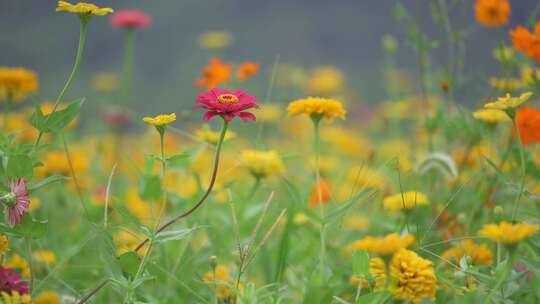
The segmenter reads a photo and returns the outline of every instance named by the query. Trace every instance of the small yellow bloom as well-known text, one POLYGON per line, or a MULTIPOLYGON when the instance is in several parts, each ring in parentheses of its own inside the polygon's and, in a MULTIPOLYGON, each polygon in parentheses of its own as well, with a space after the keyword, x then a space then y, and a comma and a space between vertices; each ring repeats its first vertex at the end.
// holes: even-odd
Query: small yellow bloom
POLYGON ((233 41, 233 37, 231 33, 226 31, 207 31, 209 32, 202 33, 199 37, 197 42, 200 48, 207 49, 223 49, 229 47, 233 41))
MULTIPOLYGON (((139 234, 129 230, 125 229, 117 232, 113 235, 113 240, 116 246, 116 255, 120 255, 127 252, 132 251, 146 238, 143 234, 139 234)), ((146 251, 148 247, 146 244, 142 249, 138 251, 138 254, 143 255, 146 251)))
POLYGON ((88 16, 92 15, 103 16, 113 12, 113 9, 107 7, 101 8, 93 4, 89 3, 81 2, 74 4, 64 1, 59 1, 57 6, 56 11, 59 12, 63 11, 77 14, 80 16, 88 16))
MULTIPOLYGON (((195 131, 195 136, 200 139, 211 145, 215 145, 219 142, 220 133, 212 130, 208 125, 204 125, 202 128, 195 131)), ((224 139, 225 140, 231 139, 237 136, 233 131, 226 131, 224 139)))
POLYGON ((369 236, 359 240, 355 241, 351 246, 353 250, 360 250, 364 249, 373 254, 376 254, 382 256, 389 256, 393 254, 399 250, 399 249, 406 248, 412 244, 415 240, 414 236, 409 234, 402 236, 396 233, 392 233, 387 235, 383 237, 373 237, 369 236))
POLYGON ((33 259, 39 262, 47 265, 47 267, 50 267, 54 265, 56 261, 56 256, 53 251, 47 250, 38 250, 33 252, 33 259))
POLYGON ((340 101, 334 99, 330 99, 315 97, 309 97, 304 99, 300 99, 292 102, 288 105, 288 115, 293 116, 302 114, 307 115, 313 117, 323 117, 330 120, 336 117, 340 118, 344 120, 346 115, 346 111, 340 101))
POLYGON ((319 67, 313 70, 307 83, 307 92, 310 94, 325 95, 334 94, 342 90, 344 81, 344 75, 342 71, 335 67, 331 66, 322 66, 324 67, 319 67))
POLYGON ((0 257, 4 255, 8 252, 10 248, 9 249, 8 239, 7 235, 0 235, 0 257))
POLYGON ((1 292, 0 293, 0 297, 1 303, 6 304, 30 304, 31 302, 31 298, 29 294, 27 294, 21 295, 19 292, 15 291, 8 293, 4 291, 3 291, 1 292))
POLYGON ((508 93, 503 97, 499 97, 496 101, 485 104, 484 107, 488 109, 496 109, 505 111, 514 109, 518 107, 523 103, 529 99, 533 94, 532 92, 527 92, 522 94, 518 97, 513 97, 508 93))
POLYGON ((29 95, 36 92, 39 86, 38 76, 34 71, 23 68, 0 67, 0 100, 21 101, 29 95))
POLYGON ((504 111, 496 109, 481 109, 474 112, 473 113, 473 117, 476 119, 492 124, 503 121, 510 121, 510 117, 504 111))
POLYGON ((27 261, 23 258, 17 254, 13 254, 11 258, 5 261, 3 265, 5 267, 14 269, 24 277, 29 279, 31 275, 29 265, 27 261))
POLYGON ((500 242, 509 245, 517 243, 521 241, 534 234, 540 230, 540 225, 534 224, 530 224, 520 223, 514 224, 504 221, 498 224, 487 224, 479 231, 479 235, 487 238, 493 241, 500 242))
POLYGON ((283 112, 281 108, 277 105, 273 104, 261 104, 260 107, 259 111, 257 113, 257 121, 260 122, 267 123, 271 123, 279 121, 283 116, 283 112))
MULTIPOLYGON (((236 303, 236 290, 233 288, 236 286, 234 278, 229 275, 225 266, 223 265, 217 265, 213 271, 206 272, 203 278, 204 283, 208 284, 210 287, 214 288, 218 299, 222 300, 228 303, 236 303)), ((238 290, 243 288, 242 284, 238 284, 238 290)))
POLYGON ((277 152, 273 150, 267 151, 248 150, 244 150, 241 155, 240 159, 244 167, 248 169, 255 177, 260 178, 281 174, 284 170, 284 166, 282 161, 277 152))
POLYGON ((400 249, 393 257, 390 266, 390 275, 392 283, 388 289, 394 294, 395 299, 402 301, 411 301, 414 303, 419 303, 424 299, 435 300, 436 286, 437 280, 433 266, 431 261, 422 258, 412 251, 404 249, 400 249))
POLYGON ((472 240, 468 239, 460 242, 455 246, 443 252, 441 262, 451 261, 458 266, 460 261, 464 255, 471 257, 472 263, 474 265, 490 265, 493 261, 493 256, 491 251, 487 245, 483 244, 475 244, 472 240))
POLYGON ((400 193, 393 195, 387 197, 383 199, 383 205, 385 209, 390 210, 400 210, 404 209, 409 210, 419 206, 428 204, 428 199, 426 195, 420 192, 414 191, 407 191, 409 192, 400 193))
POLYGON ((36 304, 61 304, 61 299, 57 292, 51 291, 43 291, 45 292, 41 292, 34 300, 33 303, 36 304))
POLYGON ((175 121, 176 120, 176 116, 175 112, 170 114, 161 114, 154 117, 145 117, 144 116, 143 121, 149 124, 156 126, 162 126, 167 125, 175 121))
POLYGON ((115 90, 118 86, 118 78, 117 74, 108 72, 102 72, 95 75, 92 80, 92 85, 93 89, 99 92, 111 92, 115 90))

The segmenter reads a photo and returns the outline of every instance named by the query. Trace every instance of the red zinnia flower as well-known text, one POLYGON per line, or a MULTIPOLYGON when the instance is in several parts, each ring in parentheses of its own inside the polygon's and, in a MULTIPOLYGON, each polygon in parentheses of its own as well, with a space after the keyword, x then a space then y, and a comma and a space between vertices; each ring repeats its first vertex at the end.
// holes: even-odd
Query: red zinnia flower
POLYGON ((110 18, 111 26, 118 28, 143 28, 148 27, 152 21, 152 17, 140 10, 130 10, 126 9, 115 12, 110 18))
POLYGON ((20 177, 16 183, 15 180, 11 179, 8 182, 10 192, 1 197, 1 201, 7 206, 7 221, 10 227, 12 227, 20 223, 25 212, 29 207, 30 202, 29 199, 29 195, 25 183, 24 178, 20 177))
POLYGON ((29 289, 29 282, 23 281, 18 281, 22 278, 22 274, 13 274, 13 270, 11 269, 0 266, 0 291, 8 293, 15 292, 15 291, 21 294, 28 294, 30 290, 29 289))
POLYGON ((194 109, 199 108, 209 110, 204 114, 203 119, 207 121, 218 115, 224 117, 227 121, 231 121, 235 116, 241 118, 245 123, 250 119, 254 121, 256 120, 255 115, 249 112, 242 112, 248 109, 260 107, 256 103, 256 98, 243 92, 242 90, 237 90, 233 91, 229 90, 222 90, 218 88, 214 88, 202 93, 197 97, 196 102, 200 103, 194 107, 194 109))

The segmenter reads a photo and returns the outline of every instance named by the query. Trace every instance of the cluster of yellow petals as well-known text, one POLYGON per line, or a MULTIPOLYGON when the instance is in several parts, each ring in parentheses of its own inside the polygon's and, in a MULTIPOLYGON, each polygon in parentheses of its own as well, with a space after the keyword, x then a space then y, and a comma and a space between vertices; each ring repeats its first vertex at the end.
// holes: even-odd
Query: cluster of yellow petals
POLYGON ((16 67, 15 68, 7 67, 0 67, 0 100, 10 99, 10 101, 18 101, 22 100, 30 94, 35 93, 38 89, 39 83, 37 74, 33 71, 28 69, 16 67))
POLYGON ((3 291, 1 292, 0 293, 0 297, 1 303, 6 304, 30 304, 32 303, 30 294, 20 294, 19 292, 15 291, 9 293, 4 291, 3 291))
POLYGON ((360 285, 363 287, 369 288, 376 291, 381 290, 385 283, 386 279, 385 267, 385 263, 383 259, 378 257, 370 258, 370 264, 369 273, 375 280, 375 286, 372 286, 369 281, 363 278, 360 278, 353 276, 350 279, 350 283, 353 285, 360 285))
POLYGON ((170 114, 161 114, 154 117, 145 117, 144 116, 143 121, 149 124, 156 126, 164 126, 169 124, 175 121, 176 120, 176 116, 175 112, 170 114))
POLYGON ((74 4, 64 1, 58 1, 56 11, 59 12, 63 11, 73 13, 80 15, 91 15, 104 16, 115 11, 111 8, 107 7, 101 8, 94 4, 90 3, 81 2, 74 4))
POLYGON ((0 257, 4 255, 8 252, 10 248, 8 243, 8 239, 7 235, 0 235, 0 257))
POLYGON ((304 99, 300 99, 292 102, 288 105, 288 115, 293 116, 302 114, 310 116, 318 116, 323 117, 330 120, 337 117, 338 118, 345 119, 346 111, 341 102, 337 100, 333 99, 329 99, 317 97, 309 97, 304 99))
POLYGON ((373 254, 384 256, 389 256, 395 253, 400 249, 409 247, 415 240, 414 236, 409 234, 401 236, 397 233, 393 233, 387 235, 383 237, 373 237, 369 236, 365 238, 355 241, 351 246, 353 250, 361 250, 363 249, 373 254))
POLYGON ((255 177, 260 178, 281 174, 285 169, 282 161, 279 155, 276 151, 272 150, 268 151, 248 150, 244 150, 241 155, 240 159, 244 167, 246 167, 255 177))
POLYGON ((532 92, 526 92, 517 97, 513 97, 508 93, 503 97, 499 97, 496 101, 485 104, 484 107, 488 109, 494 109, 506 111, 507 110, 511 110, 516 108, 529 99, 533 94, 532 92))
POLYGON ((417 304, 426 299, 435 300, 436 286, 437 280, 432 262, 419 256, 415 252, 401 248, 393 257, 390 266, 390 276, 393 282, 388 289, 394 294, 395 299, 402 301, 411 301, 417 304))
POLYGON ((510 117, 504 111, 496 109, 481 109, 474 112, 473 113, 473 117, 484 122, 492 124, 499 122, 506 121, 510 121, 510 117))
MULTIPOLYGON (((212 130, 208 125, 204 125, 203 127, 195 131, 195 136, 205 142, 211 145, 215 145, 219 142, 220 133, 212 130)), ((224 140, 226 140, 234 138, 237 134, 232 131, 226 131, 224 138, 224 140)))
POLYGON ((509 245, 517 243, 521 241, 534 234, 540 230, 540 225, 535 224, 531 224, 521 223, 514 224, 504 221, 503 221, 498 224, 487 224, 479 231, 479 235, 487 238, 493 241, 500 242, 509 245))
MULTIPOLYGON (((229 275, 225 266, 223 265, 217 265, 213 272, 208 272, 204 274, 203 280, 204 282, 214 288, 217 296, 221 300, 226 301, 226 303, 236 303, 236 292, 234 288, 236 286, 234 278, 229 275)), ((238 284, 238 290, 243 288, 242 284, 238 284)))
POLYGON ((475 244, 472 240, 469 239, 461 241, 455 246, 443 252, 441 261, 445 262, 450 261, 459 266, 460 259, 464 256, 470 256, 473 265, 490 265, 493 261, 493 255, 491 251, 487 245, 483 244, 475 244))
POLYGON ((52 291, 45 291, 41 293, 33 300, 33 304, 61 304, 61 297, 56 292, 52 291))
POLYGON ((428 203, 428 199, 426 195, 420 192, 414 191, 407 191, 407 192, 395 194, 384 198, 383 203, 384 208, 388 210, 404 210, 402 209, 408 210, 412 209, 418 206, 427 205, 428 203))
POLYGON ((26 278, 30 278, 31 274, 30 267, 29 269, 29 264, 25 259, 20 256, 16 254, 13 254, 10 259, 7 259, 3 264, 4 267, 14 269, 24 277, 26 278))

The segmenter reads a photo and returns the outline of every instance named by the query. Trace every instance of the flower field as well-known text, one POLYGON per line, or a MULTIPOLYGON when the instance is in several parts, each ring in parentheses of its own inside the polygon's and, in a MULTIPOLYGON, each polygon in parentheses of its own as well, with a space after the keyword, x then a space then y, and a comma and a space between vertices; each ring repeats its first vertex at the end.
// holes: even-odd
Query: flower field
MULTIPOLYGON (((235 33, 223 30, 202 32, 194 42, 205 57, 206 65, 180 71, 191 79, 192 101, 178 95, 183 110, 157 98, 146 101, 152 111, 140 111, 134 103, 143 88, 137 76, 139 38, 162 20, 145 11, 92 3, 57 1, 49 6, 58 19, 69 18, 73 27, 62 29, 79 38, 62 46, 72 70, 57 81, 43 76, 29 63, 0 61, 0 201, 4 215, 0 223, 0 303, 13 304, 107 303, 312 304, 411 303, 540 303, 540 60, 540 2, 524 14, 516 0, 418 1, 422 18, 429 18, 437 30, 428 29, 406 1, 392 1, 393 15, 401 30, 400 36, 380 36, 385 93, 384 101, 361 102, 348 74, 335 65, 281 62, 278 55, 270 66, 251 59, 231 60, 224 51, 235 43, 235 33), (83 95, 78 96, 86 63, 102 59, 87 55, 97 33, 93 28, 105 23, 123 36, 122 59, 118 72, 97 72, 83 95), (494 72, 478 80, 473 60, 467 58, 466 45, 483 34, 495 38, 498 44, 478 51, 492 58, 494 72), (397 59, 401 51, 414 54, 414 71, 400 68, 397 59), (467 26, 455 21, 455 10, 466 10, 471 17, 467 26), (54 96, 42 93, 44 88, 54 87, 54 96)), ((40 50, 39 60, 47 60, 47 50, 40 50)))

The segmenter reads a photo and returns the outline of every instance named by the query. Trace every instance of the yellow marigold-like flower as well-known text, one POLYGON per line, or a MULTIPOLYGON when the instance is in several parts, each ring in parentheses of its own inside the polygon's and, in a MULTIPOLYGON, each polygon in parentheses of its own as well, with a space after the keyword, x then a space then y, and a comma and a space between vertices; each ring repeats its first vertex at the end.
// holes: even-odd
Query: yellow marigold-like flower
POLYGON ((274 104, 261 104, 260 107, 259 111, 257 113, 257 121, 260 122, 267 123, 271 123, 279 121, 283 116, 283 111, 278 105, 274 104))
POLYGON ((443 252, 441 261, 445 262, 446 261, 451 261, 458 266, 460 261, 464 255, 471 257, 473 265, 490 265, 493 261, 493 255, 491 251, 487 245, 483 244, 475 244, 472 240, 469 239, 461 241, 455 246, 443 252))
POLYGON ((111 92, 115 90, 118 86, 118 78, 117 74, 113 73, 106 72, 102 72, 95 75, 92 80, 92 85, 93 89, 99 92, 111 92))
MULTIPOLYGON (((206 273, 203 277, 203 282, 204 282, 214 288, 218 299, 226 301, 231 301, 231 303, 236 303, 236 292, 235 287, 236 285, 234 279, 229 275, 225 266, 223 265, 217 265, 214 270, 206 273)), ((238 290, 243 288, 242 284, 238 284, 238 290)))
POLYGON ((313 117, 323 117, 330 120, 336 117, 343 119, 345 119, 346 111, 343 106, 338 100, 315 97, 309 97, 304 99, 300 99, 292 102, 288 105, 288 115, 293 116, 302 114, 307 115, 313 117))
MULTIPOLYGON (((204 125, 202 128, 195 131, 195 136, 200 139, 211 145, 215 145, 219 142, 220 133, 212 130, 208 125, 204 125)), ((231 139, 237 136, 233 131, 226 131, 224 139, 225 140, 231 139)))
POLYGON ((4 262, 4 267, 10 268, 14 269, 24 277, 29 278, 30 278, 31 274, 28 262, 23 258, 17 254, 13 254, 12 257, 4 262))
POLYGON ((392 233, 387 235, 383 237, 373 237, 369 236, 365 238, 355 241, 351 246, 353 250, 360 250, 364 249, 373 254, 376 254, 382 256, 389 256, 393 254, 400 249, 406 248, 412 244, 415 240, 414 236, 409 234, 402 236, 396 233, 392 233))
POLYGON ((407 191, 407 192, 395 194, 384 198, 383 203, 384 208, 388 210, 402 210, 404 209, 409 210, 414 208, 420 206, 428 204, 428 199, 426 195, 420 192, 414 191, 407 191))
MULTIPOLYGON (((4 291, 0 292, 0 297, 1 303, 6 304, 32 304, 31 297, 29 294, 22 294, 22 295, 18 292, 17 291, 13 291, 10 293, 8 293, 4 291)), ((36 304, 36 302, 33 303, 36 304)))
POLYGON ((386 280, 385 267, 385 263, 383 259, 377 257, 370 259, 370 264, 369 273, 375 280, 375 286, 372 286, 369 281, 364 278, 360 278, 353 276, 350 279, 350 283, 353 285, 360 285, 364 287, 376 290, 376 291, 381 290, 384 285, 386 280))
POLYGON ((388 289, 394 294, 395 299, 402 301, 411 301, 414 303, 418 303, 425 299, 435 300, 436 286, 437 280, 433 266, 431 261, 422 258, 412 251, 404 249, 400 249, 393 257, 390 266, 390 275, 392 283, 388 289))
POLYGON ((33 304, 61 304, 61 297, 54 291, 43 291, 45 292, 41 292, 33 301, 33 304))
POLYGON ((334 94, 342 90, 343 86, 344 78, 345 78, 343 72, 337 68, 332 66, 322 66, 324 67, 319 67, 313 70, 307 82, 307 90, 309 94, 324 95, 334 94))
POLYGON ((198 39, 198 44, 200 48, 207 49, 223 49, 229 47, 233 41, 233 37, 231 33, 226 31, 209 31, 201 34, 198 39))
POLYGON ((507 245, 511 245, 519 242, 534 234, 540 230, 540 225, 535 224, 531 224, 521 223, 514 224, 504 221, 503 221, 498 224, 487 224, 479 231, 479 235, 487 238, 496 242, 500 242, 507 245))
POLYGON ((284 171, 284 166, 282 161, 277 152, 273 150, 267 151, 248 150, 244 150, 241 155, 240 159, 244 167, 246 167, 254 176, 258 178, 262 178, 273 175, 278 175, 284 171))
POLYGON ((23 68, 0 67, 0 100, 21 101, 29 95, 36 92, 39 86, 38 76, 34 71, 23 68))
POLYGON ((56 256, 53 251, 47 250, 37 250, 33 252, 33 259, 37 261, 38 262, 45 264, 49 267, 53 266, 55 264, 56 260, 56 256))
POLYGON ((9 247, 8 239, 7 235, 0 235, 0 257, 4 255, 8 252, 10 248, 9 247))
POLYGON ((111 8, 106 7, 102 8, 99 7, 94 4, 90 3, 81 2, 74 4, 64 1, 58 1, 56 11, 59 12, 63 11, 77 14, 80 16, 88 16, 92 15, 103 16, 113 12, 114 10, 111 8))
POLYGON ((474 112, 473 111, 473 116, 474 118, 491 124, 503 121, 510 121, 510 117, 504 111, 495 109, 481 109, 474 112))
POLYGON ((522 94, 518 97, 513 97, 508 93, 503 97, 499 97, 496 101, 485 104, 484 107, 488 109, 496 109, 505 111, 514 109, 518 107, 523 103, 529 99, 533 94, 532 92, 527 92, 522 94))
POLYGON ((175 112, 170 114, 161 114, 154 117, 145 117, 144 116, 143 121, 147 123, 158 127, 167 125, 175 121, 176 120, 176 116, 175 112))

